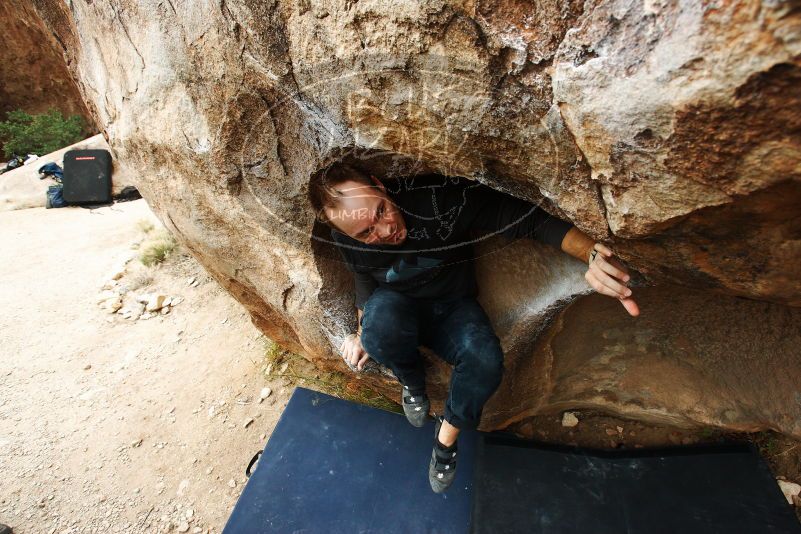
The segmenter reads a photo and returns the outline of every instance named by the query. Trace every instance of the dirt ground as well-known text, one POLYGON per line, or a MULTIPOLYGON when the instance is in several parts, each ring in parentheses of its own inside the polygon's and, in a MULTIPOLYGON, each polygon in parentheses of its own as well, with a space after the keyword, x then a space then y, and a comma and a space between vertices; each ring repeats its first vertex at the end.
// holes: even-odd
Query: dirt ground
MULTIPOLYGON (((396 411, 399 406, 361 389, 357 377, 321 373, 299 356, 280 351, 256 331, 242 308, 205 273, 195 260, 178 249, 161 264, 148 269, 136 259, 148 242, 141 220, 160 225, 143 200, 99 208, 30 209, 0 213, 2 311, 0 321, 0 522, 13 526, 16 533, 139 532, 220 532, 245 482, 244 467, 269 436, 296 383, 396 411), (105 310, 96 303, 110 272, 130 257, 120 282, 135 292, 159 292, 184 299, 166 315, 158 314, 148 319, 131 320, 105 310), (259 403, 263 387, 271 388, 271 395, 259 403)), ((548 442, 609 449, 620 449, 744 440, 756 444, 775 476, 801 482, 801 449, 798 442, 771 432, 734 435, 711 430, 687 431, 629 421, 594 412, 575 412, 580 423, 574 427, 563 427, 561 414, 539 416, 512 430, 548 442)))
POLYGON ((146 269, 138 260, 136 246, 145 238, 139 220, 148 219, 161 226, 143 199, 90 210, 78 207, 47 210, 36 208, 0 213, 0 278, 3 311, 0 318, 0 520, 19 533, 116 532, 156 532, 161 531, 220 532, 245 482, 244 468, 272 430, 292 389, 284 380, 264 376, 266 341, 251 323, 242 307, 213 281, 193 259, 177 252, 161 265, 146 269), (167 314, 133 321, 102 309, 96 302, 112 268, 132 256, 120 283, 146 283, 139 291, 157 291, 184 299, 167 314), (273 393, 259 404, 261 388, 271 386, 273 393), (200 282, 194 287, 187 283, 192 276, 200 282))

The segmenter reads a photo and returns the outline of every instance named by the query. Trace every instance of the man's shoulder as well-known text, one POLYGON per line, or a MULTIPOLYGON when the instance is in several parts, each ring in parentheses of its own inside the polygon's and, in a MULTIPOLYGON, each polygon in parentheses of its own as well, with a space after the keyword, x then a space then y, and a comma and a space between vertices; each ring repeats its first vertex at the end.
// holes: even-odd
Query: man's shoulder
POLYGON ((343 252, 349 255, 358 254, 372 247, 372 246, 361 242, 334 228, 330 228, 330 233, 333 244, 343 252))
POLYGON ((354 240, 342 232, 334 228, 330 228, 330 235, 333 242, 337 245, 347 245, 356 240, 354 240))

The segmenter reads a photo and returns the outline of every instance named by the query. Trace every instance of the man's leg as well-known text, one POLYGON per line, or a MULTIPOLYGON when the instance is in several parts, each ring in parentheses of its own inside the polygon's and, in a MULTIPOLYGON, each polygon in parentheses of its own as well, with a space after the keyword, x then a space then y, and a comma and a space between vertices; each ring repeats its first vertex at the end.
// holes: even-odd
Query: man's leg
POLYGON ((444 418, 438 418, 435 427, 435 436, 428 474, 431 487, 434 492, 441 493, 447 490, 455 478, 458 434, 461 429, 478 427, 484 405, 500 384, 503 368, 503 352, 487 316, 475 298, 463 298, 448 301, 431 303, 421 308, 425 311, 421 315, 421 341, 439 356, 453 365, 444 418))
POLYGON ((422 318, 425 322, 421 332, 421 342, 454 367, 451 377, 449 392, 445 408, 444 421, 438 437, 441 444, 448 446, 453 444, 460 429, 477 428, 485 404, 499 386, 503 372, 503 353, 500 343, 485 312, 475 298, 465 298, 431 305, 428 313, 422 318))
POLYGON ((461 429, 478 427, 484 405, 500 385, 503 372, 503 352, 500 341, 495 333, 485 312, 474 298, 466 298, 438 303, 433 303, 424 307, 425 313, 421 314, 421 342, 436 352, 438 356, 454 366, 443 418, 438 419, 434 429, 434 444, 428 469, 428 479, 435 493, 441 493, 448 489, 456 475, 456 439, 461 429))
POLYGON ((363 312, 361 341, 363 347, 373 360, 390 368, 401 383, 413 393, 420 393, 425 391, 425 373, 422 358, 418 350, 418 320, 416 303, 413 299, 400 293, 384 288, 377 288, 365 304, 363 312))

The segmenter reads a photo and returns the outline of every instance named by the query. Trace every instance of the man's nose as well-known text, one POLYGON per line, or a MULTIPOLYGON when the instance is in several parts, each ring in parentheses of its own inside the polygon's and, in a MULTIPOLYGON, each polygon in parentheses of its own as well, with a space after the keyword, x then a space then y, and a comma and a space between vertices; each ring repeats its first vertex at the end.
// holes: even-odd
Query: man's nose
POLYGON ((385 223, 378 226, 377 231, 378 236, 382 239, 388 238, 394 233, 392 229, 390 224, 385 223))

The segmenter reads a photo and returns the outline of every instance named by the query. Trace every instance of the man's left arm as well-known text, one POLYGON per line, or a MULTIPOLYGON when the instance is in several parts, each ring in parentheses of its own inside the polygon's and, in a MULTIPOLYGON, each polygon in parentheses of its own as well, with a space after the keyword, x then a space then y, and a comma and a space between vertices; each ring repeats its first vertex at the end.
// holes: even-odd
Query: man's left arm
POLYGON ((597 292, 619 299, 628 313, 633 316, 639 315, 639 309, 635 301, 631 298, 632 292, 626 285, 630 279, 627 269, 613 256, 613 252, 603 244, 595 241, 569 222, 550 215, 545 210, 528 202, 485 187, 478 187, 467 191, 466 214, 475 228, 511 238, 524 237, 531 237, 556 247, 587 264, 588 268, 584 278, 597 292))

